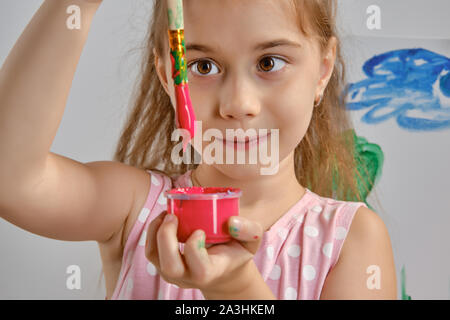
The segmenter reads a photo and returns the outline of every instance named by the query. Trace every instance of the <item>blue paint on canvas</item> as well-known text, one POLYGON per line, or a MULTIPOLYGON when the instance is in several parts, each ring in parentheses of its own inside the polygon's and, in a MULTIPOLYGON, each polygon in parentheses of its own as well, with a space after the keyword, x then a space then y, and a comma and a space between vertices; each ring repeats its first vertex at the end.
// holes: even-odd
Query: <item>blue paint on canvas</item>
POLYGON ((450 128, 450 59, 431 51, 419 48, 390 51, 373 57, 364 63, 363 70, 367 78, 358 82, 349 84, 345 102, 349 110, 357 110, 368 109, 361 120, 368 124, 378 124, 391 118, 395 118, 399 126, 408 130, 417 131, 443 130, 450 128))

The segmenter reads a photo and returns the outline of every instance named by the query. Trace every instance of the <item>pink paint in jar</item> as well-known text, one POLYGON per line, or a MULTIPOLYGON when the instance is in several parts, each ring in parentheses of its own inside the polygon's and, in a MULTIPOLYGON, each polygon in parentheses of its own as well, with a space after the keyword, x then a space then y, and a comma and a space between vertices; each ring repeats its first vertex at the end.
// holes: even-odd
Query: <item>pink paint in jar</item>
POLYGON ((206 235, 205 243, 214 244, 226 242, 232 239, 228 231, 228 219, 232 216, 239 216, 239 199, 243 192, 238 188, 210 187, 195 187, 176 188, 163 192, 167 199, 167 210, 168 214, 175 214, 178 219, 178 225, 177 236, 179 242, 184 243, 195 230, 202 229, 206 235))

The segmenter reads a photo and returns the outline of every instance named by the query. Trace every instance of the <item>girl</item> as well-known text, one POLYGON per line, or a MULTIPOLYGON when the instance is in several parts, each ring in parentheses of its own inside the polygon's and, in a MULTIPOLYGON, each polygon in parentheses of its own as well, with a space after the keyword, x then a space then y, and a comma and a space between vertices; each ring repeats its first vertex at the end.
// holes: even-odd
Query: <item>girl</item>
POLYGON ((49 151, 60 121, 79 57, 87 37, 90 24, 102 0, 45 0, 4 63, 0 76, 0 151, 2 155, 0 170, 0 211, 3 218, 26 230, 51 238, 76 241, 94 240, 98 242, 105 272, 107 299, 396 299, 395 267, 388 233, 382 220, 362 202, 358 192, 352 136, 347 134, 350 127, 341 95, 345 83, 343 63, 335 23, 336 2, 331 0, 184 0, 185 37, 191 97, 197 121, 202 121, 204 129, 215 128, 224 133, 226 129, 279 129, 279 169, 272 175, 260 175, 261 164, 175 164, 170 157, 176 143, 170 140, 175 128, 175 103, 167 34, 168 19, 166 1, 155 1, 139 93, 118 145, 114 161, 80 163, 49 151), (233 241, 205 248, 203 231, 197 229, 181 247, 176 238, 177 218, 166 213, 167 205, 163 192, 171 188, 188 186, 219 186, 241 188, 240 215, 228 221, 233 241), (67 6, 77 4, 83 13, 82 28, 76 33, 63 27, 67 6))

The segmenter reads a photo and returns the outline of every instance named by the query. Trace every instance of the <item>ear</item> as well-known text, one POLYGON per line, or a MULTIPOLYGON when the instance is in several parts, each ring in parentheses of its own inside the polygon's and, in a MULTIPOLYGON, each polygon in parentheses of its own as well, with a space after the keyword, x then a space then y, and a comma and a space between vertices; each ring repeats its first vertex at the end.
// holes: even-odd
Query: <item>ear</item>
POLYGON ((318 83, 316 95, 323 94, 324 91, 332 75, 334 69, 336 56, 336 51, 337 41, 336 37, 331 37, 328 44, 327 48, 324 53, 321 57, 320 66, 320 78, 318 83))
POLYGON ((158 56, 156 51, 154 47, 153 49, 154 59, 155 68, 157 72, 158 77, 167 94, 170 96, 169 90, 168 89, 168 85, 166 73, 166 67, 163 60, 158 56))

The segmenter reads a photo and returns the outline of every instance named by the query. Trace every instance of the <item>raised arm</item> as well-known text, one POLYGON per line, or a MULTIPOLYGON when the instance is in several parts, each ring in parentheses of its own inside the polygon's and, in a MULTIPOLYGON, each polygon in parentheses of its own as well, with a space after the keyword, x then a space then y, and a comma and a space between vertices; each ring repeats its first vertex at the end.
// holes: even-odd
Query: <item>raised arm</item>
POLYGON ((97 162, 84 164, 50 152, 50 148, 59 127, 79 59, 86 41, 92 20, 102 0, 45 0, 23 32, 6 59, 0 71, 0 216, 19 227, 40 235, 62 240, 89 240, 106 241, 120 228, 132 207, 135 188, 133 183, 142 171, 116 162, 97 162), (80 8, 81 20, 80 29, 68 29, 66 22, 72 12, 67 8, 80 8))

